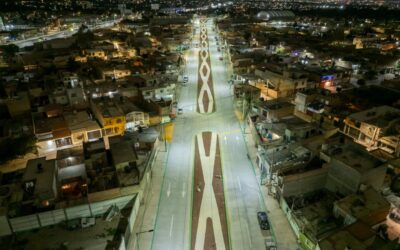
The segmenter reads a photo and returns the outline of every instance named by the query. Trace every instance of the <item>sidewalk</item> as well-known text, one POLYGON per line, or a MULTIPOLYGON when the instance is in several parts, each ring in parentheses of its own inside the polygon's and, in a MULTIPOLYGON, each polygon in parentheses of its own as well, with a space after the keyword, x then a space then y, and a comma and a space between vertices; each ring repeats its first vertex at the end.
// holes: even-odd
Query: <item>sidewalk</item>
POLYGON ((168 151, 167 153, 164 147, 164 143, 160 143, 160 148, 157 154, 154 164, 152 168, 152 176, 148 190, 145 194, 144 192, 143 200, 140 204, 139 211, 135 223, 132 234, 130 238, 128 246, 126 249, 133 250, 133 249, 142 250, 150 250, 152 245, 153 233, 155 222, 157 214, 158 205, 164 174, 168 151))
MULTIPOLYGON (((295 250, 300 248, 297 242, 297 238, 292 229, 286 216, 280 207, 278 201, 268 194, 268 188, 264 185, 261 186, 261 188, 264 202, 266 207, 266 211, 272 225, 274 235, 277 241, 278 249, 283 250, 295 250)), ((247 124, 246 123, 245 133, 244 135, 246 142, 249 154, 253 164, 258 182, 260 178, 260 170, 257 166, 256 162, 257 154, 257 149, 247 124)), ((243 129, 243 122, 240 122, 242 127, 243 129)))

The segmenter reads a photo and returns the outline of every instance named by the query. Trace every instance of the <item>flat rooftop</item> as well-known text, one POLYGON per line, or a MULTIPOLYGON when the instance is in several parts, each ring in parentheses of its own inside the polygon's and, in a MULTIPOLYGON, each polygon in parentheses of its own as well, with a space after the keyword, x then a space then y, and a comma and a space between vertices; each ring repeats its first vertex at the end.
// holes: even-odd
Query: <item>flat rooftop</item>
POLYGON ((66 121, 70 130, 73 131, 84 130, 88 131, 99 130, 100 128, 99 124, 94 120, 91 119, 86 111, 79 111, 81 112, 73 113, 75 112, 70 113, 66 113, 64 114, 64 118, 66 121))
POLYGON ((351 142, 344 143, 340 143, 331 145, 330 144, 328 150, 324 151, 328 155, 333 158, 351 167, 360 173, 363 173, 377 167, 381 166, 383 163, 378 159, 367 152, 362 147, 351 142))
MULTIPOLYGON (((298 222, 299 226, 304 228, 305 232, 310 236, 316 239, 324 238, 322 237, 329 233, 338 228, 342 225, 341 221, 335 218, 333 214, 332 207, 333 203, 335 200, 334 196, 326 192, 322 191, 314 194, 309 197, 302 197, 305 201, 306 206, 300 208, 295 210, 295 218, 298 222)), ((299 201, 302 199, 296 199, 299 201)))
POLYGON ((118 142, 110 144, 110 149, 113 161, 115 165, 122 163, 130 162, 134 162, 137 160, 137 156, 130 142, 122 140, 118 142))
POLYGON ((356 113, 350 115, 349 118, 360 122, 364 122, 382 128, 388 126, 390 122, 400 117, 400 110, 389 106, 378 106, 380 107, 375 107, 371 109, 366 110, 356 113))
POLYGON ((319 243, 321 249, 327 250, 346 249, 346 247, 349 249, 367 249, 368 245, 363 242, 375 236, 375 232, 367 225, 361 222, 356 222, 346 227, 341 230, 336 232, 321 240, 319 243))
POLYGON ((294 105, 286 100, 273 100, 269 101, 265 101, 261 103, 260 102, 260 107, 271 110, 278 110, 284 108, 293 107, 294 109, 294 105))
POLYGON ((94 101, 95 105, 102 115, 103 117, 108 118, 120 116, 124 116, 124 113, 119 108, 114 100, 110 99, 100 100, 102 99, 97 99, 94 101))
POLYGON ((55 160, 46 160, 46 157, 39 158, 28 160, 23 176, 22 181, 25 182, 34 181, 35 183, 34 190, 34 194, 39 196, 43 199, 49 199, 54 198, 53 188, 53 184, 55 181, 55 175, 56 169, 55 164, 55 160))
POLYGON ((349 195, 342 199, 335 202, 337 207, 339 207, 347 213, 350 214, 357 219, 362 219, 367 217, 369 222, 375 221, 378 223, 384 220, 389 212, 390 206, 389 202, 377 191, 372 188, 367 188, 363 193, 349 195))

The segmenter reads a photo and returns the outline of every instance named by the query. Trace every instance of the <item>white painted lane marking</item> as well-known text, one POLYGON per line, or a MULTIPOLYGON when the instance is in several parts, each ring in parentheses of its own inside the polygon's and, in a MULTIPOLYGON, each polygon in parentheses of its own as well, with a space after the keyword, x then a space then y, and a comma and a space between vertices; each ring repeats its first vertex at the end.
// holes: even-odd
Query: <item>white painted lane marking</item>
POLYGON ((252 243, 251 236, 249 230, 248 223, 244 224, 246 225, 246 230, 248 235, 250 247, 251 250, 252 247, 252 243))
POLYGON ((172 215, 171 217, 170 232, 169 234, 171 239, 172 236, 172 232, 174 220, 174 215, 172 215))
POLYGON ((186 193, 186 183, 184 182, 182 186, 182 198, 184 198, 186 193))
POLYGON ((171 192, 171 183, 169 183, 167 191, 167 197, 169 197, 171 192))
POLYGON ((237 176, 237 180, 240 191, 242 191, 242 188, 239 176, 237 176))

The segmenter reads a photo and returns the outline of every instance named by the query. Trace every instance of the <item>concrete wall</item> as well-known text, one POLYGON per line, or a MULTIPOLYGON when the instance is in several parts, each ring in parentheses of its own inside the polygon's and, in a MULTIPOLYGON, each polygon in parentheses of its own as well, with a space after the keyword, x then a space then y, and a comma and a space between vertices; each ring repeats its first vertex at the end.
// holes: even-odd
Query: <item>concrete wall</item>
POLYGON ((320 189, 324 188, 326 183, 326 179, 328 174, 328 167, 322 168, 310 171, 300 174, 286 176, 282 178, 283 183, 282 192, 282 196, 286 197, 294 195, 298 195, 308 193, 320 189))
POLYGON ((63 209, 57 209, 59 210, 54 210, 38 214, 39 219, 42 227, 52 225, 57 224, 66 220, 67 220, 65 212, 63 209))
POLYGON ((300 233, 300 229, 293 217, 292 214, 292 212, 284 197, 281 196, 280 203, 281 208, 282 210, 285 214, 286 215, 289 222, 296 236, 299 237, 300 233))
POLYGON ((65 209, 66 216, 68 220, 77 219, 75 218, 89 217, 91 216, 90 207, 89 209, 89 204, 85 204, 83 205, 70 207, 70 208, 65 209))
MULTIPOLYGON (((111 206, 116 205, 121 210, 128 207, 133 207, 129 219, 129 223, 126 229, 132 232, 136 219, 140 204, 146 191, 150 185, 151 177, 151 172, 157 153, 157 148, 152 151, 152 155, 147 163, 146 172, 139 186, 138 185, 117 189, 107 190, 107 192, 98 192, 93 195, 87 204, 54 210, 31 215, 12 218, 8 218, 5 216, 0 216, 0 236, 10 235, 12 233, 25 231, 57 224, 64 221, 84 217, 94 217, 103 216, 105 212, 107 212, 111 206), (104 194, 120 196, 116 198, 111 198, 104 194)), ((130 233, 126 233, 125 238, 123 241, 125 245, 128 244, 130 233)))
POLYGON ((134 205, 135 195, 131 193, 131 195, 124 196, 99 202, 91 203, 60 209, 50 211, 36 214, 8 219, 11 227, 7 227, 8 224, 5 217, 0 217, 0 236, 7 235, 12 233, 25 231, 57 224, 64 221, 83 217, 102 216, 108 211, 111 206, 116 205, 120 209, 126 208, 134 205))
POLYGON ((63 180, 81 176, 86 177, 86 172, 85 165, 83 164, 77 164, 79 165, 69 166, 64 168, 60 168, 58 171, 58 180, 61 181, 63 180))
POLYGON ((330 164, 329 162, 330 168, 328 175, 326 187, 327 189, 333 192, 339 192, 345 195, 354 193, 358 190, 360 182, 360 174, 354 169, 337 160, 332 158, 330 164))
POLYGON ((19 232, 33 229, 41 227, 39 222, 38 217, 35 213, 34 215, 23 216, 15 218, 9 219, 10 224, 13 232, 19 232))
POLYGON ((361 183, 363 184, 367 184, 373 187, 374 189, 379 190, 381 189, 384 182, 385 177, 387 168, 386 164, 381 166, 370 170, 366 173, 365 172, 361 178, 361 183))

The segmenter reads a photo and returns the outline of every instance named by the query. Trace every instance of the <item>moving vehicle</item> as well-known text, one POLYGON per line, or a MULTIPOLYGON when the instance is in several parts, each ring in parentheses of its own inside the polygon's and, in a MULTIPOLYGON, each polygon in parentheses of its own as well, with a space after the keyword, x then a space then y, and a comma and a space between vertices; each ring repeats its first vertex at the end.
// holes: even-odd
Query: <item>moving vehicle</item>
POLYGON ((188 76, 183 76, 183 82, 186 83, 190 80, 189 79, 188 76))
POLYGON ((222 61, 223 61, 223 57, 219 57, 219 60, 222 61))
POLYGON ((258 212, 257 214, 257 218, 261 229, 263 230, 267 230, 271 228, 270 227, 267 215, 265 212, 258 212))
POLYGON ((183 114, 183 110, 184 109, 180 108, 178 110, 178 115, 179 115, 183 114))

